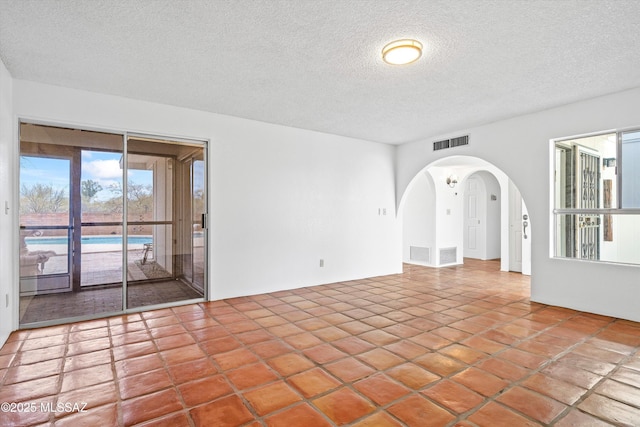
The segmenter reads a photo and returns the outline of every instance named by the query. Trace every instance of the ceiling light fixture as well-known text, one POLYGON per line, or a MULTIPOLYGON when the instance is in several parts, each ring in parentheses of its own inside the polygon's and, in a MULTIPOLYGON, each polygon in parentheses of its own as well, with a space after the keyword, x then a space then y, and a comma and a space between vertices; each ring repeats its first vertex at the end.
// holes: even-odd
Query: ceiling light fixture
POLYGON ((385 62, 392 65, 405 65, 414 62, 420 58, 422 54, 423 45, 416 40, 410 39, 404 39, 400 40, 397 40, 387 44, 382 50, 382 57, 385 62))

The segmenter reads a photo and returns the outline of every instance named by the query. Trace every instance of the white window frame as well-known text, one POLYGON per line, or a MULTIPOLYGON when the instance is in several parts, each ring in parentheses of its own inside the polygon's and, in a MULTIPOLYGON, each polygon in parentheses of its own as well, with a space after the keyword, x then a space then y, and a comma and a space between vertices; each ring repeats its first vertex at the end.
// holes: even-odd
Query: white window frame
MULTIPOLYGON (((574 256, 567 256, 557 255, 558 251, 557 244, 557 230, 556 221, 559 216, 564 215, 602 215, 606 214, 617 215, 636 215, 640 216, 640 208, 622 208, 622 171, 624 160, 622 157, 622 134, 632 132, 640 132, 640 126, 629 128, 610 130, 574 136, 558 138, 550 140, 550 204, 551 208, 550 223, 550 257, 556 259, 603 263, 622 264, 630 264, 620 261, 584 259, 574 256), (574 141, 579 139, 608 134, 616 134, 616 207, 608 208, 595 208, 591 209, 579 208, 559 208, 555 205, 556 201, 556 146, 564 142, 574 141)), ((632 264, 630 265, 640 265, 640 262, 632 264)))

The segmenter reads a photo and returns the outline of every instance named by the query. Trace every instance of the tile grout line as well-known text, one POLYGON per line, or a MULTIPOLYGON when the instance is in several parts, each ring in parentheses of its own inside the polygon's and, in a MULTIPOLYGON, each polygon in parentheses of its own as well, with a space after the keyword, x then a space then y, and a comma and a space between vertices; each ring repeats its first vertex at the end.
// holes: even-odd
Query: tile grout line
MULTIPOLYGON (((482 298, 483 293, 470 290, 464 292, 475 295, 470 298, 451 292, 449 287, 439 288, 429 294, 439 295, 436 300, 426 299, 422 302, 408 301, 419 295, 416 290, 418 285, 413 283, 408 287, 403 287, 403 281, 399 279, 390 280, 385 279, 378 281, 355 281, 335 284, 322 293, 319 288, 323 286, 296 289, 285 293, 282 297, 300 296, 302 301, 314 298, 313 293, 332 297, 333 293, 328 291, 339 290, 341 303, 347 304, 349 297, 358 302, 349 309, 332 309, 334 314, 341 314, 351 319, 340 323, 328 322, 326 327, 311 329, 299 325, 306 320, 318 319, 322 317, 319 310, 310 311, 317 307, 299 307, 274 296, 281 304, 262 305, 256 296, 244 297, 246 302, 253 302, 272 314, 264 317, 276 316, 287 321, 282 325, 290 325, 298 327, 301 331, 286 335, 275 335, 268 328, 257 320, 263 317, 253 317, 246 314, 234 304, 225 303, 227 307, 232 308, 235 313, 243 316, 245 321, 251 322, 258 328, 234 333, 229 327, 236 322, 221 324, 212 314, 212 307, 205 308, 207 303, 201 303, 197 305, 206 317, 211 319, 231 337, 239 343, 238 347, 218 353, 210 353, 204 350, 203 343, 210 340, 201 341, 196 334, 199 330, 205 331, 210 326, 201 326, 196 323, 199 319, 182 316, 176 308, 170 309, 170 315, 174 317, 177 323, 186 331, 216 370, 213 375, 222 375, 233 390, 232 394, 221 396, 193 407, 187 407, 173 376, 169 370, 168 362, 162 357, 159 342, 160 336, 156 337, 150 332, 161 326, 151 326, 149 320, 156 318, 139 315, 139 319, 144 326, 149 339, 153 340, 154 354, 161 359, 163 368, 173 383, 162 391, 169 388, 174 388, 183 407, 182 411, 173 412, 140 422, 157 421, 176 413, 184 412, 192 425, 195 425, 190 415, 190 410, 202 406, 230 395, 234 395, 240 398, 243 404, 255 418, 242 425, 247 426, 257 422, 265 425, 267 418, 283 412, 302 403, 309 405, 331 425, 336 425, 321 409, 313 405, 312 401, 343 388, 348 389, 361 398, 373 404, 374 410, 348 423, 353 424, 363 420, 377 413, 384 414, 405 426, 403 421, 386 409, 414 395, 423 398, 457 417, 449 425, 464 419, 470 415, 492 402, 537 423, 541 421, 523 414, 518 410, 496 400, 506 392, 516 387, 522 387, 526 390, 539 396, 559 402, 565 406, 548 425, 554 425, 564 418, 573 411, 583 412, 578 409, 579 404, 595 393, 598 387, 622 369, 625 363, 636 358, 638 345, 635 352, 622 353, 622 358, 617 362, 610 362, 615 366, 603 376, 593 372, 599 377, 598 381, 570 405, 563 403, 555 398, 538 392, 523 385, 526 381, 546 368, 574 351, 581 346, 590 345, 599 348, 595 343, 591 343, 598 335, 612 327, 619 319, 609 318, 610 320, 588 335, 580 329, 570 329, 583 334, 578 341, 558 352, 541 354, 516 347, 526 342, 533 342, 536 337, 543 336, 550 330, 582 317, 589 321, 590 316, 584 316, 585 313, 569 310, 570 316, 558 319, 532 334, 521 337, 512 336, 519 339, 507 345, 501 342, 488 339, 504 347, 493 353, 463 342, 473 337, 515 322, 522 319, 543 324, 530 317, 534 314, 550 307, 529 302, 526 298, 516 299, 503 298, 499 302, 500 296, 494 293, 482 298), (449 379, 469 368, 479 369, 488 372, 478 366, 484 361, 494 359, 521 366, 506 359, 495 357, 510 349, 514 349, 544 358, 543 362, 533 369, 527 369, 526 375, 516 380, 506 380, 497 376, 508 383, 501 391, 489 397, 483 396, 482 403, 462 414, 458 414, 421 393, 445 379, 449 379), (436 354, 456 360, 460 360, 439 351, 452 345, 456 345, 484 354, 483 358, 467 363, 460 359, 463 369, 444 375, 436 374, 439 379, 416 389, 409 387, 410 392, 382 405, 378 405, 370 398, 355 388, 355 384, 379 374, 398 384, 403 384, 394 378, 387 376, 388 371, 397 366, 409 363, 414 364, 427 372, 433 372, 416 361, 421 356, 427 354, 436 354), (294 402, 275 411, 266 412, 263 417, 259 417, 249 401, 244 398, 243 392, 251 391, 278 382, 282 382, 292 389, 297 395, 302 394, 287 381, 291 377, 316 368, 320 369, 331 378, 338 379, 338 386, 308 398, 301 396, 302 400, 294 402), (362 336, 369 332, 385 330, 364 321, 376 317, 383 317, 393 321, 393 325, 405 325, 408 320, 423 318, 423 314, 412 314, 413 319, 399 320, 387 316, 391 313, 399 312, 416 307, 422 308, 422 304, 427 304, 433 301, 437 302, 444 299, 449 300, 455 304, 438 311, 427 310, 433 314, 453 310, 465 312, 467 316, 455 319, 450 322, 434 322, 438 325, 430 329, 419 329, 418 335, 400 336, 387 331, 396 339, 389 343, 370 341, 362 336), (468 332, 450 324, 486 315, 491 309, 486 306, 480 306, 484 311, 471 310, 474 302, 481 301, 491 302, 499 309, 504 308, 503 314, 510 316, 510 320, 495 323, 479 332, 473 333, 467 338, 453 340, 442 336, 449 344, 441 347, 430 347, 419 342, 411 340, 411 338, 445 327, 449 327, 467 334, 468 332), (228 353, 241 349, 247 351, 257 358, 257 363, 261 363, 274 374, 277 379, 242 390, 237 389, 226 375, 227 370, 223 370, 215 359, 215 355, 228 353), (271 365, 269 361, 281 356, 277 355, 266 357, 258 355, 253 347, 263 341, 250 341, 242 338, 242 334, 248 334, 257 331, 263 332, 270 337, 265 342, 278 342, 293 349, 286 354, 295 354, 311 363, 312 367, 289 374, 281 374, 279 370, 271 365), (384 346, 400 342, 411 342, 425 349, 426 353, 411 357, 391 352, 402 360, 399 364, 393 365, 379 370, 367 360, 359 357, 373 350, 386 350, 384 346), (305 350, 323 345, 327 345, 335 349, 334 342, 344 338, 356 338, 372 345, 370 349, 357 352, 345 352, 340 358, 324 363, 318 362, 305 354, 305 350), (343 380, 326 370, 325 365, 343 360, 353 360, 375 369, 374 371, 362 377, 349 381, 343 380), (379 295, 389 295, 394 293, 400 294, 399 300, 407 300, 407 304, 401 307, 390 307, 389 311, 378 312, 369 308, 380 303, 369 299, 379 295), (286 338, 306 334, 320 340, 318 344, 308 345, 290 345, 286 338), (330 327, 337 328, 348 335, 342 338, 328 339, 313 332, 330 327), (372 326, 372 330, 354 330, 353 332, 340 328, 340 324, 358 322, 372 326), (364 317, 353 317, 349 315, 344 315, 344 311, 357 310, 368 310, 372 315, 364 317), (523 303, 529 305, 536 310, 527 311, 523 309, 521 313, 517 314, 507 308, 513 307, 516 311, 517 304, 523 303), (272 311, 270 307, 285 304, 295 308, 291 311, 281 312, 272 311), (293 312, 301 312, 311 316, 310 318, 302 318, 298 319, 293 314, 290 321, 285 315, 293 312), (381 289, 386 289, 382 292, 373 292, 381 289)), ((121 404, 122 400, 120 394, 119 379, 115 366, 114 339, 113 330, 108 323, 110 362, 118 401, 116 403, 120 424, 124 423, 121 404)), ((65 333, 65 347, 62 359, 61 370, 56 389, 60 392, 64 379, 64 372, 71 343, 72 330, 68 329, 65 333)), ((13 367, 17 360, 17 356, 29 338, 30 332, 22 338, 14 357, 9 366, 13 367)), ((574 353, 579 357, 591 360, 592 356, 586 354, 574 353)), ((575 340, 575 338, 557 336, 558 339, 575 340)), ((55 415, 50 415, 50 423, 56 420, 55 415)), ((467 284, 463 284, 460 288, 474 288, 467 284)), ((6 372, 2 380, 3 385, 8 378, 6 372)), ((571 384, 564 380, 551 375, 554 379, 571 384)), ((603 348, 604 350, 619 354, 620 352, 603 348)), ((188 382, 196 381, 209 376, 190 380, 188 382)), ((461 387, 468 389, 465 385, 455 382, 461 387)), ((433 279, 426 278, 420 279, 427 282, 433 279)), ((499 285, 492 284, 492 290, 499 285)), ((158 316, 159 319, 169 316, 158 316)), ((588 415, 601 419, 593 414, 588 415)), ((615 397, 610 399, 618 401, 615 397)))

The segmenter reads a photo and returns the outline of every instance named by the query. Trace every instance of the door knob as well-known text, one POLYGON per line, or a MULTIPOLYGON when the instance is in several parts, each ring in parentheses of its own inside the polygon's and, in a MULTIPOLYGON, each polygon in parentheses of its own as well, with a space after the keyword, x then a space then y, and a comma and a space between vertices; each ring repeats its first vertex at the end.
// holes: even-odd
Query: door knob
POLYGON ((528 222, 529 221, 523 221, 523 227, 524 239, 527 239, 528 237, 526 233, 527 226, 529 225, 528 222))

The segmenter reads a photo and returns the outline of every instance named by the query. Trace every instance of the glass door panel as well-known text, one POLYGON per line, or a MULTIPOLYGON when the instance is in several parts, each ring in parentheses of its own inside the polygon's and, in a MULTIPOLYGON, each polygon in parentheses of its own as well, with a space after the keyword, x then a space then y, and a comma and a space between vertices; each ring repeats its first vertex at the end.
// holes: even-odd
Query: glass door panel
MULTIPOLYGON (((204 203, 204 168, 200 165, 201 175, 198 191, 194 188, 193 154, 204 152, 203 147, 179 142, 130 137, 128 143, 127 221, 129 238, 149 239, 140 246, 131 245, 127 253, 127 299, 129 308, 202 298, 204 294, 204 238, 201 226, 201 214, 197 214, 194 207, 197 192, 199 203, 204 203), (194 233, 199 233, 200 264, 197 275, 194 274, 194 233), (197 215, 197 225, 194 220, 197 215)), ((203 212, 204 205, 198 209, 203 212)))
POLYGON ((114 230, 108 234, 101 234, 100 228, 106 228, 103 225, 91 226, 84 225, 82 229, 81 248, 80 254, 82 266, 81 275, 81 288, 87 288, 103 285, 116 285, 121 286, 123 277, 123 272, 122 265, 123 259, 122 226, 109 226, 109 230, 114 230))
POLYGON ((80 244, 81 268, 80 287, 86 287, 117 284, 121 285, 123 278, 123 169, 121 165, 122 153, 122 138, 120 137, 117 145, 112 143, 112 151, 103 151, 83 149, 81 153, 82 160, 81 183, 81 220, 82 230, 80 244))
POLYGON ((47 322, 52 323, 81 316, 90 317, 102 314, 121 312, 123 308, 122 299, 122 185, 119 194, 108 190, 121 184, 124 171, 120 165, 124 143, 122 135, 22 123, 20 127, 20 179, 21 183, 20 260, 21 271, 20 324, 25 325, 47 322))
MULTIPOLYGON (((20 294, 25 296, 68 291, 71 287, 70 263, 71 243, 71 208, 69 196, 71 163, 71 159, 28 155, 20 155, 20 186, 20 294)), ((27 150, 21 154, 27 154, 27 150)))
POLYGON ((193 285, 204 292, 205 280, 205 257, 206 253, 205 249, 206 215, 206 187, 204 157, 204 151, 202 148, 192 156, 191 167, 191 191, 193 215, 193 222, 191 239, 192 247, 192 277, 193 285))

